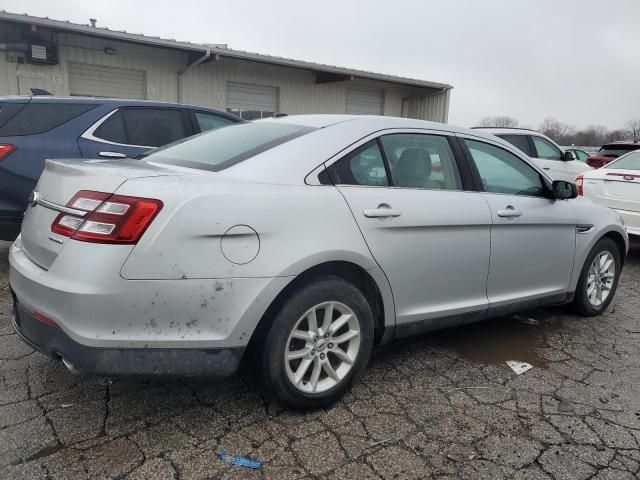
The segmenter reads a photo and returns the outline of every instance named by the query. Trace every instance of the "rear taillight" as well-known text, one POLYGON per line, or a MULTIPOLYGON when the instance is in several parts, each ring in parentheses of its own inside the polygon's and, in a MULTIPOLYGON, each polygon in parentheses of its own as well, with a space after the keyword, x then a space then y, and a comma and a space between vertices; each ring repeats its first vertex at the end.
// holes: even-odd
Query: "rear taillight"
POLYGON ((9 144, 0 144, 0 161, 4 160, 9 155, 16 150, 16 149, 15 145, 9 144))
POLYGON ((79 191, 65 206, 88 213, 83 217, 67 213, 61 213, 52 224, 51 230, 55 233, 77 240, 98 243, 123 244, 136 244, 163 206, 161 200, 109 194, 101 192, 87 191, 79 191))
POLYGON ((583 176, 578 176, 576 180, 577 187, 579 196, 583 196, 584 194, 583 187, 583 183, 584 181, 583 176))

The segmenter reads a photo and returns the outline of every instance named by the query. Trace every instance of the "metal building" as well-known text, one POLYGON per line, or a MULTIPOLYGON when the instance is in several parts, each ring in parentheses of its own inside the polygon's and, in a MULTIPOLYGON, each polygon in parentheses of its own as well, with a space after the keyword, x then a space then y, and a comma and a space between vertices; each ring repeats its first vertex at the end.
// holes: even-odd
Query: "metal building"
POLYGON ((275 113, 346 113, 400 116, 447 122, 451 85, 350 69, 235 50, 222 45, 203 45, 111 30, 104 28, 0 11, 0 95, 29 95, 34 87, 59 95, 133 98, 187 103, 227 110, 248 119, 260 118, 275 113))

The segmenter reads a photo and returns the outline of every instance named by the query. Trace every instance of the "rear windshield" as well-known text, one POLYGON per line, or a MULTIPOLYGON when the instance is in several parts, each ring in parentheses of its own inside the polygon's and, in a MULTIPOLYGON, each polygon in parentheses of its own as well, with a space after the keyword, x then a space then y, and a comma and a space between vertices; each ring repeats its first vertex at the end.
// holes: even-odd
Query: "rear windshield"
POLYGON ((154 150, 143 158, 150 162, 168 164, 214 171, 222 170, 307 133, 315 129, 311 127, 272 122, 256 122, 228 126, 191 137, 154 150))
POLYGON ((628 154, 611 163, 608 164, 603 168, 633 170, 640 171, 640 150, 633 152, 628 154))
POLYGON ((604 145, 595 155, 602 156, 610 156, 617 157, 625 154, 631 151, 638 150, 640 146, 634 145, 604 145))
POLYGON ((10 120, 0 127, 0 136, 13 136, 32 135, 42 133, 50 130, 59 126, 96 107, 97 105, 62 103, 37 103, 31 102, 18 111, 10 120))
POLYGON ((24 108, 27 103, 9 102, 0 102, 0 127, 7 123, 13 116, 23 108, 24 108))

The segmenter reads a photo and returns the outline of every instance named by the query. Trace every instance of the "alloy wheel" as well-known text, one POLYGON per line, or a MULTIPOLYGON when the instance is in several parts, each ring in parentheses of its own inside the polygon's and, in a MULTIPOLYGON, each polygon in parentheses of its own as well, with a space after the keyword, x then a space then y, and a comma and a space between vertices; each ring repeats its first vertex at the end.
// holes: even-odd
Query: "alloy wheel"
POLYGON ((586 285, 588 302, 594 307, 600 307, 608 298, 612 290, 615 278, 615 271, 616 267, 613 255, 608 251, 602 251, 595 257, 589 270, 586 285))
POLYGON ((296 322, 288 338, 285 353, 285 366, 287 375, 292 385, 306 393, 320 393, 328 391, 340 383, 352 369, 360 349, 360 325, 354 312, 347 306, 339 302, 324 302, 313 307, 303 314, 296 322))

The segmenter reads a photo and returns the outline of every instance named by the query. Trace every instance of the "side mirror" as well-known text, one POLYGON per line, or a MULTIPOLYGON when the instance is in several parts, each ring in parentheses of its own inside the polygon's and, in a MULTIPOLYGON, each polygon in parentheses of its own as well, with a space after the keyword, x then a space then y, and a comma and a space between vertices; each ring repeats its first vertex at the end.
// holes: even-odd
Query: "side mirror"
POLYGON ((574 152, 572 151, 566 151, 564 154, 564 161, 570 161, 577 160, 577 158, 574 152))
POLYGON ((552 186, 553 197, 560 200, 577 198, 578 192, 577 185, 573 183, 565 181, 559 180, 554 180, 552 186))

